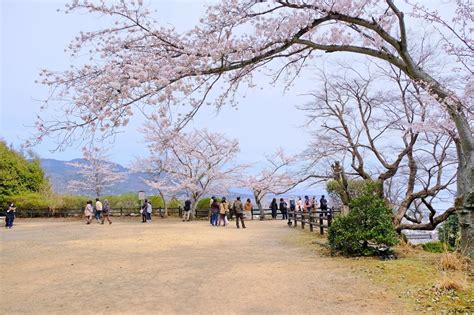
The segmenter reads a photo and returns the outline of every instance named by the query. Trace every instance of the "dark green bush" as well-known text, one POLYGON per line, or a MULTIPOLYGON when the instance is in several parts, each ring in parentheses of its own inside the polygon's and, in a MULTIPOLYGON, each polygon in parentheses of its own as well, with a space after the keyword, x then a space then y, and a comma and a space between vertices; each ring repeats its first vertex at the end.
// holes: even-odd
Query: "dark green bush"
POLYGON ((440 241, 445 243, 451 248, 455 248, 457 244, 456 244, 460 236, 458 217, 456 213, 452 213, 448 218, 438 229, 438 233, 440 241))
POLYGON ((372 194, 366 194, 353 199, 350 204, 350 212, 345 216, 337 217, 330 228, 328 238, 331 248, 345 255, 358 256, 365 256, 376 255, 379 251, 377 249, 384 246, 389 247, 398 243, 398 237, 395 231, 392 223, 391 212, 386 205, 384 200, 372 194))

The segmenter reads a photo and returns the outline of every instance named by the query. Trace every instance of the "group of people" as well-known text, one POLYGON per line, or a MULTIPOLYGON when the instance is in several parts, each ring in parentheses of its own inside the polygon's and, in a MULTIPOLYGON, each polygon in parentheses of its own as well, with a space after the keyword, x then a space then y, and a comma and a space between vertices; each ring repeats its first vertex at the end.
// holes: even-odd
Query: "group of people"
POLYGON ((210 219, 210 224, 215 227, 222 226, 226 227, 229 223, 229 216, 231 220, 235 214, 236 220, 236 224, 237 228, 240 228, 240 224, 243 228, 246 228, 244 219, 250 217, 253 206, 249 198, 243 205, 240 197, 237 197, 235 201, 231 204, 227 201, 226 197, 222 197, 220 203, 218 200, 214 195, 210 201, 210 210, 211 214, 210 219))
POLYGON ((104 200, 104 203, 101 202, 99 198, 96 198, 95 207, 93 205, 93 201, 91 200, 87 201, 84 211, 84 214, 86 218, 86 224, 90 224, 92 222, 92 218, 95 217, 96 221, 101 224, 105 224, 104 223, 106 219, 110 225, 112 222, 110 219, 110 204, 108 200, 104 200))
MULTIPOLYGON (((322 211, 328 211, 328 204, 327 200, 323 194, 318 203, 318 201, 314 195, 311 200, 308 196, 304 196, 304 202, 300 196, 298 199, 290 198, 289 201, 289 211, 309 212, 313 211, 318 208, 322 211)), ((277 218, 277 209, 282 213, 282 220, 288 219, 288 203, 281 197, 278 204, 276 197, 275 199, 274 197, 270 205, 270 208, 272 212, 272 218, 275 219, 277 218)))

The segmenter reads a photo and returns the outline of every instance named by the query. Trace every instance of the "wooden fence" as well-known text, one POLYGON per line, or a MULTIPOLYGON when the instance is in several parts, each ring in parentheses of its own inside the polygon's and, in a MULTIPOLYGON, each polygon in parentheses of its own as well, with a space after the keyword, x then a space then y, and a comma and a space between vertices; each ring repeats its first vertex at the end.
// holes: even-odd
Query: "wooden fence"
POLYGON ((319 231, 322 236, 324 233, 324 229, 330 227, 333 219, 335 215, 339 214, 342 211, 331 208, 326 211, 319 210, 307 212, 301 211, 288 211, 288 226, 292 226, 297 227, 297 223, 300 222, 301 228, 304 229, 305 225, 309 225, 311 233, 312 231, 313 233, 314 227, 319 227, 319 231))
MULTIPOLYGON (((29 218, 40 217, 82 217, 84 212, 83 208, 53 209, 47 209, 43 208, 37 209, 27 209, 17 208, 16 213, 17 217, 29 218)), ((139 208, 122 208, 112 208, 110 212, 110 216, 140 216, 139 208)), ((175 217, 182 217, 183 213, 182 208, 168 208, 168 216, 175 217)), ((209 218, 209 209, 196 209, 196 218, 202 219, 209 218)), ((162 208, 153 208, 152 214, 155 216, 159 216, 163 217, 165 210, 162 208)), ((251 214, 251 220, 260 218, 260 209, 252 209, 251 214)), ((272 209, 262 209, 266 218, 271 217, 272 209)), ((280 210, 277 210, 277 217, 282 219, 282 214, 280 210)), ((301 217, 299 216, 296 218, 301 221, 301 217)), ((301 222, 304 227, 305 222, 301 222)), ((290 210, 288 213, 290 217, 290 210)))
MULTIPOLYGON (((18 208, 16 211, 16 217, 27 217, 31 218, 36 217, 79 217, 83 216, 84 210, 81 208, 55 209, 24 209, 18 208)), ((136 208, 124 208, 112 208, 110 212, 110 216, 140 216, 140 209, 136 208)), ((168 208, 168 216, 182 216, 182 208, 168 208)), ((153 208, 152 215, 163 217, 165 210, 162 208, 153 208)), ((204 218, 208 216, 208 210, 199 210, 199 208, 196 212, 196 217, 200 218, 204 218)))

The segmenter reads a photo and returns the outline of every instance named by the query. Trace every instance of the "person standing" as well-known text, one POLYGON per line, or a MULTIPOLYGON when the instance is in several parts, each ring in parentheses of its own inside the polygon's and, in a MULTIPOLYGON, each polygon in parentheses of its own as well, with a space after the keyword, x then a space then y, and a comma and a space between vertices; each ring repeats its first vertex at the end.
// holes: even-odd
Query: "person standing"
POLYGON ((222 197, 221 202, 219 206, 219 227, 221 224, 221 222, 223 222, 223 226, 226 226, 227 224, 227 215, 229 212, 229 206, 227 202, 225 197, 222 197))
POLYGON ((98 223, 102 222, 101 221, 103 206, 102 202, 98 199, 100 198, 96 198, 95 209, 95 217, 98 223))
POLYGON ((144 202, 141 207, 140 211, 142 219, 142 223, 146 223, 147 221, 147 214, 148 200, 146 199, 145 198, 144 202))
POLYGON ((296 211, 301 212, 303 208, 303 204, 301 198, 302 197, 298 197, 298 200, 296 202, 296 211))
POLYGON ((271 203, 270 207, 272 214, 272 219, 276 219, 277 215, 278 206, 276 198, 273 198, 272 202, 271 203))
POLYGON ((8 205, 8 209, 6 210, 5 217, 5 223, 6 223, 5 227, 8 229, 12 229, 14 219, 15 219, 16 208, 13 202, 8 205))
POLYGON ((185 202, 184 206, 183 217, 183 222, 188 221, 189 221, 190 217, 191 209, 191 204, 192 204, 191 200, 187 199, 185 202))
POLYGON ((306 213, 310 212, 312 207, 311 201, 310 200, 308 196, 305 196, 304 199, 304 206, 303 211, 306 213))
POLYGON ((281 213, 282 213, 282 220, 288 219, 287 210, 287 205, 286 201, 282 198, 280 198, 279 208, 281 213))
POLYGON ((311 210, 312 212, 316 211, 318 207, 318 203, 316 197, 317 196, 313 196, 312 201, 312 206, 311 210))
POLYGON ((250 199, 248 198, 244 206, 245 216, 246 219, 250 219, 249 218, 253 219, 252 213, 253 207, 253 206, 250 199))
POLYGON ((86 224, 90 224, 92 219, 93 213, 94 215, 94 210, 92 204, 93 203, 92 200, 88 200, 90 201, 87 201, 84 211, 84 215, 86 218, 86 224))
POLYGON ((236 224, 237 228, 240 228, 239 224, 239 220, 240 220, 242 224, 242 228, 246 228, 244 221, 244 216, 243 211, 244 211, 242 203, 240 197, 237 197, 236 201, 234 201, 233 206, 234 207, 232 207, 236 217, 236 224))
POLYGON ((211 209, 211 223, 212 225, 217 227, 218 225, 218 220, 220 208, 220 204, 219 203, 215 197, 212 197, 211 209))
POLYGON ((111 224, 112 224, 112 221, 110 219, 110 204, 108 200, 104 200, 103 209, 102 213, 101 224, 104 224, 105 219, 107 219, 108 223, 111 224))
POLYGON ((147 223, 151 223, 152 207, 152 205, 150 201, 148 201, 146 207, 146 221, 147 223))
POLYGON ((321 211, 325 213, 328 209, 327 200, 326 200, 324 195, 322 195, 322 196, 319 203, 320 203, 320 207, 321 211))

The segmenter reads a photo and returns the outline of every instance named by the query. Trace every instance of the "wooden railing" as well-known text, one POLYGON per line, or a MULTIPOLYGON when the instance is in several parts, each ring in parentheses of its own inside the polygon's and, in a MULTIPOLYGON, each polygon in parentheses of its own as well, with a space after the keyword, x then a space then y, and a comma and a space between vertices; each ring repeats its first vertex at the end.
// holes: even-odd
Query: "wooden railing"
MULTIPOLYGON (((84 212, 83 208, 54 209, 41 208, 33 209, 31 208, 27 209, 17 208, 16 213, 16 217, 27 217, 31 218, 36 217, 82 217, 84 212)), ((121 207, 119 208, 113 208, 109 211, 111 216, 140 216, 140 208, 129 208, 121 207)), ((183 213, 181 208, 168 208, 168 216, 177 216, 181 217, 183 213)), ((204 209, 204 210, 196 209, 196 218, 204 218, 208 216, 208 210, 204 209)), ((156 216, 157 215, 163 217, 165 212, 164 208, 153 208, 152 214, 156 216)))
POLYGON ((324 233, 324 229, 330 227, 335 215, 339 214, 342 211, 331 208, 325 211, 321 210, 314 210, 309 212, 299 211, 288 211, 288 226, 292 226, 297 227, 297 223, 300 222, 302 229, 305 229, 305 225, 309 225, 311 233, 312 231, 313 233, 314 227, 319 227, 319 231, 322 236, 324 233))

